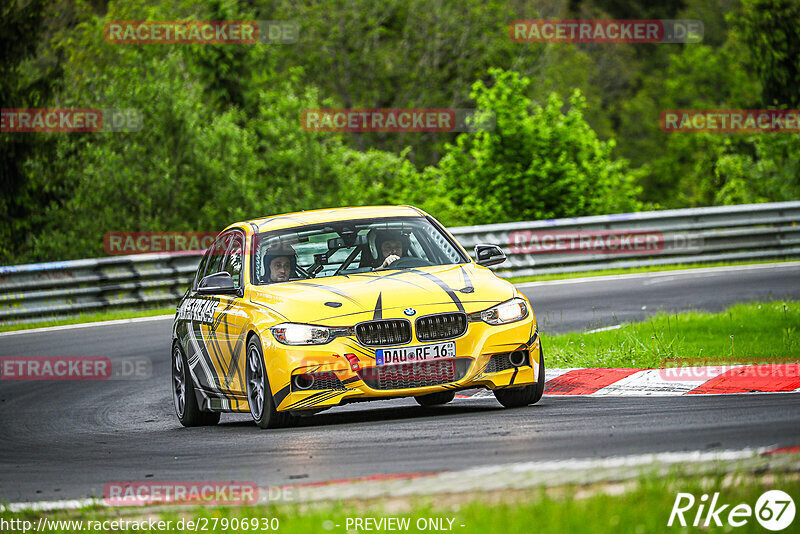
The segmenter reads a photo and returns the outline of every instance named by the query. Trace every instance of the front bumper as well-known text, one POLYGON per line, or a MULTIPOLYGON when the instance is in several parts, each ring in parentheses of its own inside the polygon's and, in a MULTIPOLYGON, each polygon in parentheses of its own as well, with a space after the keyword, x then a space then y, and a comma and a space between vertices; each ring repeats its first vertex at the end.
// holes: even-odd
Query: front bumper
MULTIPOLYGON (((263 338, 265 355, 272 354, 276 356, 266 358, 273 394, 278 410, 317 410, 355 401, 424 395, 442 391, 478 388, 494 389, 535 384, 539 378, 539 341, 535 318, 532 313, 525 320, 501 326, 493 326, 480 322, 470 323, 467 332, 456 340, 456 380, 419 387, 405 387, 393 389, 377 389, 374 382, 368 379, 371 370, 387 368, 375 366, 375 348, 362 346, 353 338, 339 338, 323 346, 287 347, 263 338), (333 372, 342 384, 334 389, 318 389, 298 390, 292 386, 291 379, 295 374, 333 372), (529 357, 525 365, 499 370, 489 361, 494 354, 528 351, 529 357), (358 359, 358 370, 353 370, 344 354, 355 354, 358 359)), ((413 342, 404 346, 422 345, 428 343, 413 342)))

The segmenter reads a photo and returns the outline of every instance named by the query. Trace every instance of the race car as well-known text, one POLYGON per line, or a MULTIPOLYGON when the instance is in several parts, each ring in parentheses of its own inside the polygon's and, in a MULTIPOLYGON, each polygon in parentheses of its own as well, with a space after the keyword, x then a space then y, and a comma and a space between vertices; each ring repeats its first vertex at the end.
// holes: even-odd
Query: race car
POLYGON ((506 261, 505 253, 496 245, 476 245, 475 261, 440 223, 423 211, 409 205, 328 209, 291 213, 232 224, 220 233, 203 256, 193 280, 178 305, 172 331, 172 392, 177 417, 184 426, 214 425, 222 412, 249 412, 259 428, 290 426, 298 417, 352 402, 409 397, 426 407, 449 403, 460 389, 489 388, 504 407, 520 407, 538 402, 543 393, 545 368, 536 319, 528 299, 487 267, 506 261))

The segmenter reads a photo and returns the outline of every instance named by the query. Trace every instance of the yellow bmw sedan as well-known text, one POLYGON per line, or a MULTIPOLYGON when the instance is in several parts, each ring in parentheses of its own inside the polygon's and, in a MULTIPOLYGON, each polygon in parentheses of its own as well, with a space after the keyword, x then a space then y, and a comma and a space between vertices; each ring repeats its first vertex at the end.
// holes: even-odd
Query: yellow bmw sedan
POLYGON ((330 209, 286 214, 233 224, 222 231, 200 261, 195 277, 177 308, 172 333, 172 389, 176 413, 183 426, 216 425, 222 412, 249 412, 261 429, 289 425, 298 417, 347 403, 413 396, 421 406, 441 405, 452 400, 458 390, 488 387, 503 406, 518 407, 536 403, 543 394, 545 369, 536 320, 528 300, 510 283, 496 276, 487 266, 505 261, 503 250, 493 245, 476 245, 474 262, 461 245, 431 216, 410 205, 330 209))

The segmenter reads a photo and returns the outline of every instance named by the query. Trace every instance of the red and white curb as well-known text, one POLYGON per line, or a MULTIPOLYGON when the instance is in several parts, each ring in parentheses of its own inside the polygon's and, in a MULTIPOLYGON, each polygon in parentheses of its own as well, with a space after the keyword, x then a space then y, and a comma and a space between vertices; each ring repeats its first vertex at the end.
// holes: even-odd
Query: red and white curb
MULTIPOLYGON (((547 369, 545 395, 641 396, 665 396, 691 394, 711 395, 753 393, 777 393, 800 392, 800 363, 777 363, 779 364, 687 367, 671 367, 655 369, 615 368, 547 369)), ((456 395, 458 399, 479 398, 494 396, 489 390, 465 390, 456 395)))

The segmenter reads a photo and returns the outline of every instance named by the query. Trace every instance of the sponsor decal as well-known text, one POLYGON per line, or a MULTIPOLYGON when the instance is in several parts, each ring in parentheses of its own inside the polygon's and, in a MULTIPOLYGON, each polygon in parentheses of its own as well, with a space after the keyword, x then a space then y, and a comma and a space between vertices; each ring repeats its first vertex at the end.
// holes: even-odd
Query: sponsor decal
POLYGON ((0 132, 7 133, 28 133, 39 132, 62 133, 113 132, 139 132, 143 127, 142 113, 135 109, 100 109, 78 108, 2 108, 0 112, 0 132))
POLYGON ((106 23, 103 30, 104 39, 112 44, 284 44, 297 42, 299 33, 299 23, 292 21, 209 21, 187 20, 159 21, 121 20, 106 23))
POLYGON ((219 300, 214 298, 210 299, 188 298, 181 303, 178 308, 176 314, 176 320, 185 320, 207 324, 213 324, 215 311, 219 300))
POLYGON ((591 19, 533 19, 531 20, 517 20, 509 23, 509 36, 512 41, 522 43, 697 43, 703 40, 704 24, 699 20, 666 20, 646 19, 642 20, 624 19, 609 20, 591 19))
POLYGON ((679 109, 662 111, 659 117, 659 124, 662 130, 669 133, 800 133, 800 110, 794 109, 715 109, 679 109))

